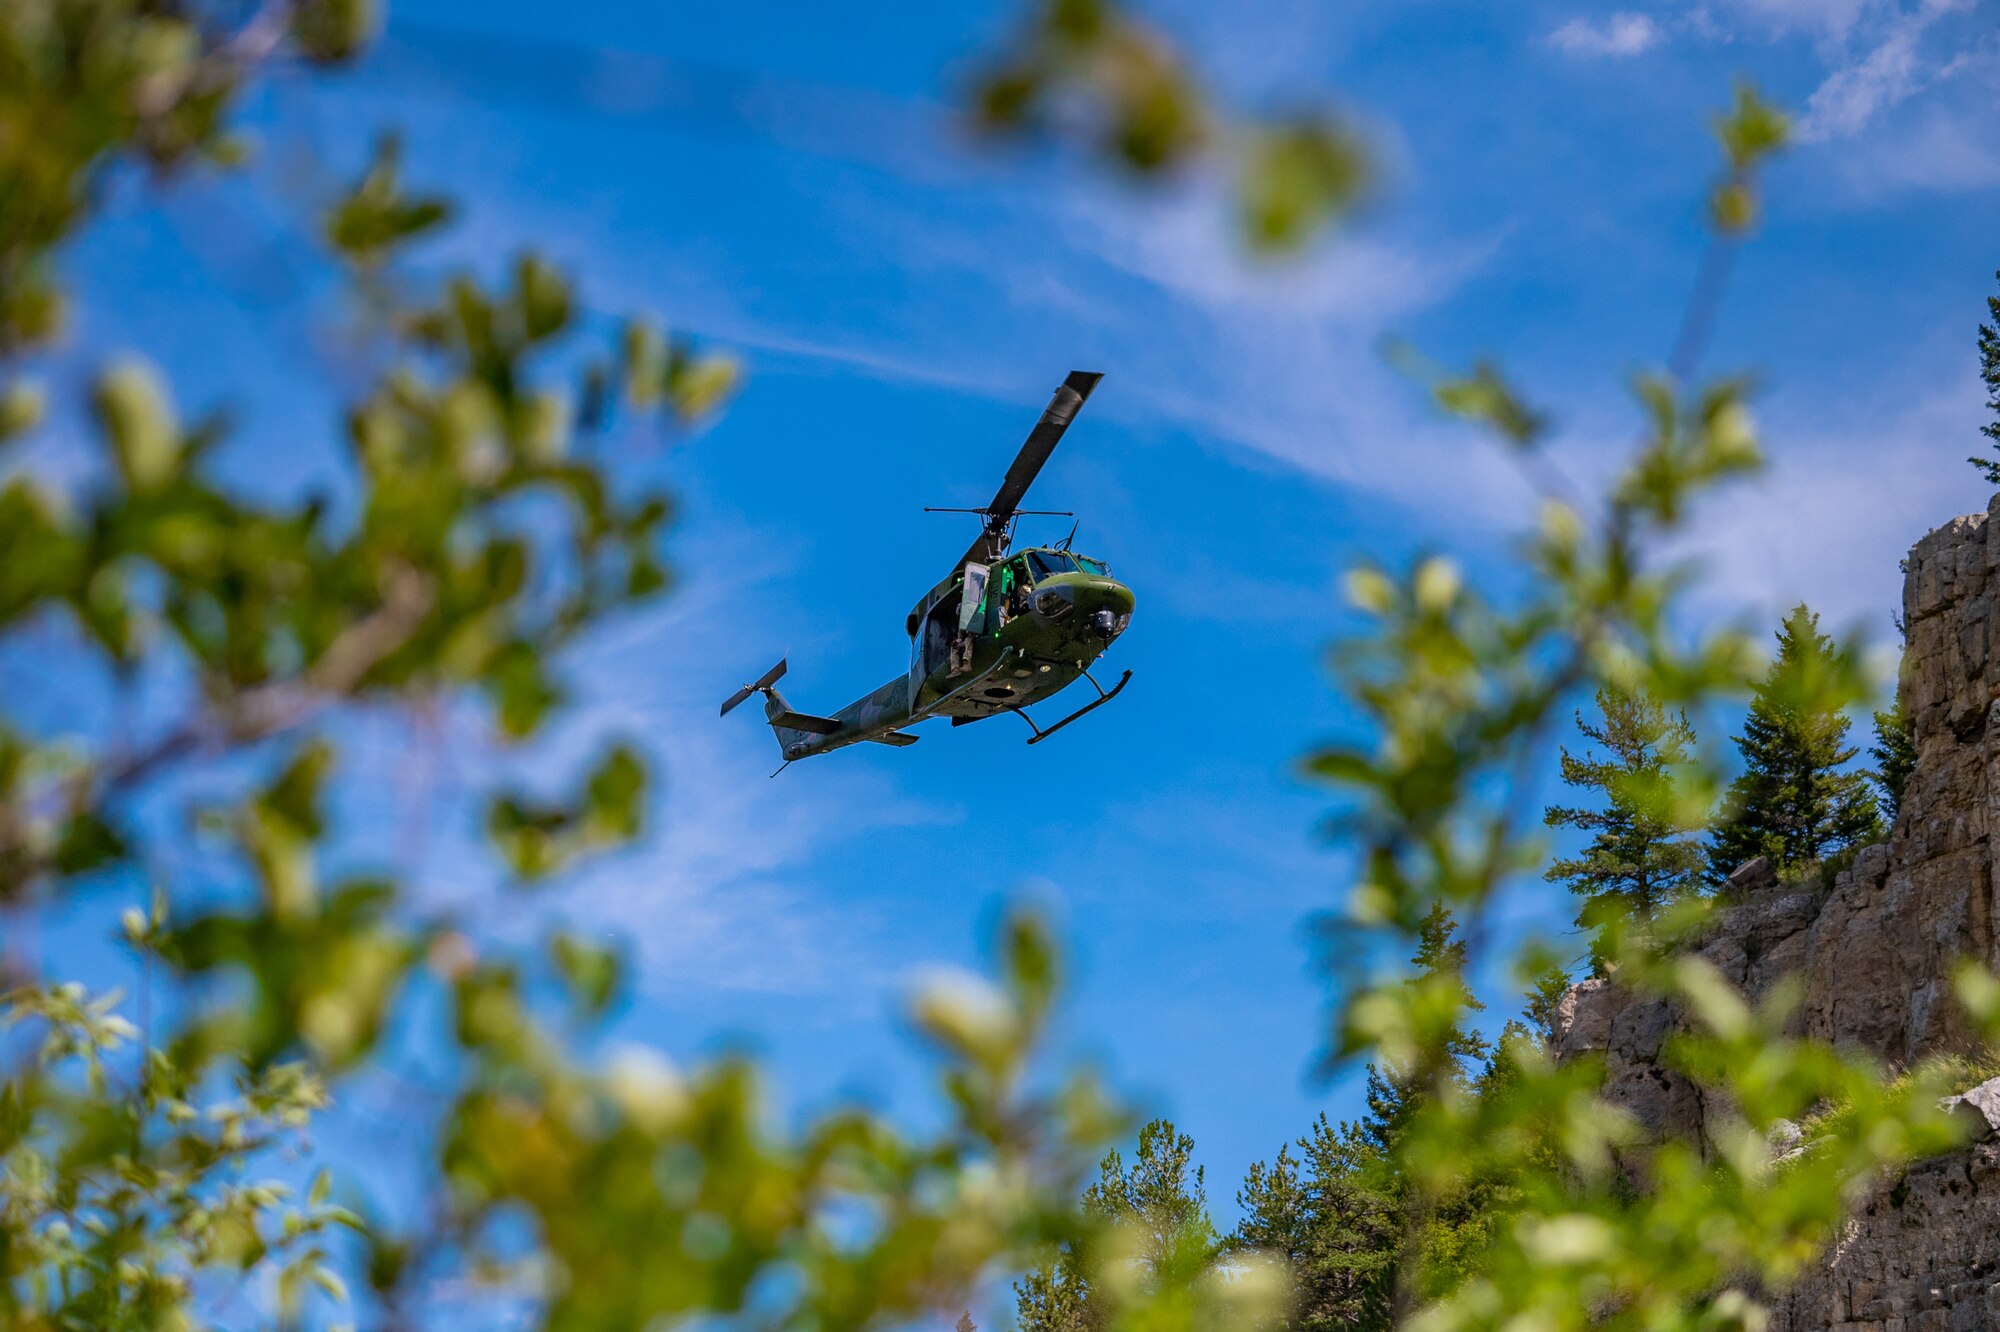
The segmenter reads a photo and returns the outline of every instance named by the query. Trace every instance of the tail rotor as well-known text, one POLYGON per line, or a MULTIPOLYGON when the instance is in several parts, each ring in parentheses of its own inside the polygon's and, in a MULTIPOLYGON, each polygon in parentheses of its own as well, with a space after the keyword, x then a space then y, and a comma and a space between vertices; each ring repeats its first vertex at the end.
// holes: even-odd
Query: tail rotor
POLYGON ((730 696, 721 706, 720 715, 726 715, 756 693, 769 693, 778 680, 784 676, 787 670, 787 659, 782 659, 754 683, 743 687, 730 696))

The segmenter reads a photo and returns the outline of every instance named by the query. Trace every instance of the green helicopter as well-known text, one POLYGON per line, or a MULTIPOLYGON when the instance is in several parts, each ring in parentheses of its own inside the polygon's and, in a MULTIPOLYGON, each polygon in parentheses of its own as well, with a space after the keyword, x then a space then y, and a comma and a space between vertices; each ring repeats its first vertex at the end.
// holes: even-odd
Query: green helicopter
POLYGON ((1102 375, 1078 370, 1067 377, 1021 448, 992 502, 978 510, 926 509, 930 512, 970 512, 982 517, 982 532, 947 575, 916 602, 904 625, 911 641, 909 669, 829 717, 795 711, 774 686, 788 669, 785 659, 721 704, 723 716, 755 694, 764 694, 766 715, 786 764, 864 741, 902 747, 920 739, 905 728, 933 717, 949 717, 954 727, 1009 711, 1028 723, 1034 745, 1115 697, 1132 678, 1129 669, 1106 691, 1088 669, 1129 625, 1135 602, 1132 590, 1114 578, 1105 562, 1068 549, 1068 539, 1055 546, 1011 550, 1013 528, 1018 517, 1051 512, 1021 510, 1020 502, 1102 375), (1050 698, 1080 678, 1089 682, 1099 696, 1045 728, 1029 717, 1025 708, 1050 698))

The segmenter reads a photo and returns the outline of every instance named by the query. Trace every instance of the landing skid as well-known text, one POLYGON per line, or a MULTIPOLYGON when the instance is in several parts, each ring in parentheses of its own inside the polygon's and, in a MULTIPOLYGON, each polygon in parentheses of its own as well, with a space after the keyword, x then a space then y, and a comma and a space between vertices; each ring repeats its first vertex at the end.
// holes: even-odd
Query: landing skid
POLYGON ((1082 675, 1098 690, 1099 697, 1045 729, 1038 726, 1022 708, 1010 705, 1007 709, 1023 719, 1035 733, 1027 743, 1033 746, 1116 697, 1130 680, 1133 671, 1127 669, 1110 691, 1106 692, 1086 669, 1082 675))

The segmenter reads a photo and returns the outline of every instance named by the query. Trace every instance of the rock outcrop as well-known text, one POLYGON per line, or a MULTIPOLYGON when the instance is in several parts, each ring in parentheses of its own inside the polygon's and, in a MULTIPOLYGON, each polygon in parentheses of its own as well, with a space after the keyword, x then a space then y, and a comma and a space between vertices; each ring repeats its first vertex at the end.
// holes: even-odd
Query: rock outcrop
MULTIPOLYGON (((1918 541, 1907 560, 1904 605, 1907 645, 1904 686, 1916 744, 1916 761, 1889 841, 1863 849, 1830 885, 1784 886, 1761 860, 1737 871, 1700 952, 1749 995, 1763 994, 1783 975, 1800 976, 1805 999, 1794 1021, 1804 1034, 1872 1053, 1894 1070, 1930 1055, 1969 1052, 1975 1042, 1951 998, 1950 971, 1960 957, 2000 966, 2000 895, 1991 830, 2000 824, 2000 541, 2000 496, 1989 513, 1959 518, 1918 541)), ((1817 1274, 1794 1289, 1774 1312, 1775 1329, 1892 1332, 2000 1327, 2000 1142, 1987 1141, 1912 1169, 1865 1202, 1817 1274)), ((1681 1018, 1666 1001, 1635 998, 1594 979, 1572 989, 1559 1012, 1555 1045, 1560 1056, 1594 1052, 1606 1062, 1606 1094, 1650 1133, 1705 1136, 1712 1108, 1700 1088, 1660 1065, 1659 1055, 1681 1018)), ((2000 1124, 2000 1085, 1967 1096, 1963 1110, 2000 1124)))

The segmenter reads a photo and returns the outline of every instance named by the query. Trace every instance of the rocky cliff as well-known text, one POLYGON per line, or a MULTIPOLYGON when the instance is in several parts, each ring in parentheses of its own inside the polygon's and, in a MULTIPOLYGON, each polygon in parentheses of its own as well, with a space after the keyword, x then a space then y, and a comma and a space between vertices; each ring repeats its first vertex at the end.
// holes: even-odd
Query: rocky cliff
MULTIPOLYGON (((1906 699, 1914 724, 1918 758, 1889 841, 1863 850, 1829 886, 1786 887, 1759 861, 1733 878, 1702 952, 1750 995, 1760 995, 1784 974, 1801 975, 1806 995, 1796 1023, 1808 1035, 1871 1051, 1894 1069, 1929 1055, 1969 1051, 1972 1041, 1950 997, 1950 967, 1963 956, 2000 966, 2000 891, 1990 830, 2000 826, 2000 530, 2000 496, 1988 512, 1959 518, 1918 541, 1905 564, 1906 699)), ((1787 1332, 2000 1328, 2000 1144, 1988 1141, 1909 1170, 1866 1202, 1820 1270, 1774 1310, 1774 1326, 1787 1332)), ((1602 980, 1576 986, 1564 1001, 1555 1041, 1560 1054, 1598 1053, 1607 1065, 1607 1094, 1654 1134, 1704 1134, 1710 1109, 1699 1088, 1659 1065, 1659 1053, 1680 1017, 1663 1001, 1633 999, 1602 980)))

